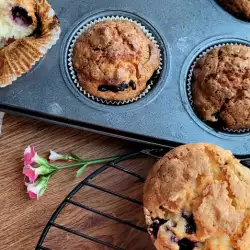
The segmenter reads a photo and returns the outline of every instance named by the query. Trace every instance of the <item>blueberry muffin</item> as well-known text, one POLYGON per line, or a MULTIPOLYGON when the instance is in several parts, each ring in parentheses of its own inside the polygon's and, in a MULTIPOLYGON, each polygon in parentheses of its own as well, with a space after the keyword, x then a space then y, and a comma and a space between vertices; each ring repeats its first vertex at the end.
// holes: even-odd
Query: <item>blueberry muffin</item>
POLYGON ((157 249, 162 250, 250 250, 250 170, 240 164, 239 160, 235 159, 230 151, 225 150, 215 145, 203 144, 199 144, 187 145, 179 147, 166 154, 152 169, 147 178, 144 189, 144 210, 148 227, 148 231, 152 238, 157 249))
POLYGON ((239 129, 250 128, 250 48, 242 45, 229 45, 222 47, 217 47, 199 59, 194 68, 192 80, 192 93, 194 106, 199 115, 203 120, 223 125, 225 127, 232 129, 239 129))
POLYGON ((34 0, 0 0, 0 44, 2 40, 11 39, 15 38, 15 39, 27 37, 33 33, 37 26, 37 19, 35 13, 35 7, 34 0))
POLYGON ((59 21, 54 11, 46 0, 0 0, 0 88, 10 85, 14 81, 19 77, 26 73, 38 62, 56 42, 60 34, 60 28, 59 21))
POLYGON ((225 8, 228 11, 238 18, 248 21, 250 21, 250 1, 248 0, 217 0, 221 6, 225 8))
POLYGON ((91 28, 80 36, 75 45, 73 53, 73 65, 77 75, 78 81, 83 88, 89 93, 94 96, 109 100, 128 100, 137 97, 146 89, 148 80, 152 77, 153 73, 159 68, 160 62, 160 52, 156 45, 146 37, 142 30, 134 23, 125 20, 108 20, 96 24, 91 28))

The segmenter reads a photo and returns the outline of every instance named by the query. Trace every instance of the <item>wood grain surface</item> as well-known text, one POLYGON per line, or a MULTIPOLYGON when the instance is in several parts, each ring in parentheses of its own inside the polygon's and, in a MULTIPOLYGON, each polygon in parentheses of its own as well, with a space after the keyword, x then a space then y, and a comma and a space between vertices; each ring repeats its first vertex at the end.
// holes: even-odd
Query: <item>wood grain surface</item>
MULTIPOLYGON (((50 149, 64 153, 71 152, 86 158, 96 158, 113 156, 135 151, 138 145, 109 137, 35 121, 27 118, 23 118, 5 115, 2 134, 0 138, 0 151, 1 155, 0 166, 0 185, 1 189, 0 196, 0 249, 15 250, 29 250, 34 249, 46 224, 53 212, 68 193, 85 177, 100 166, 89 166, 81 178, 75 178, 75 169, 64 170, 57 174, 50 180, 49 187, 44 196, 38 201, 28 200, 22 174, 23 162, 23 151, 26 146, 33 144, 41 155, 45 156, 50 149)), ((55 222, 111 243, 126 249, 150 250, 154 249, 147 233, 143 233, 124 225, 118 224, 103 217, 70 205, 65 208, 55 222)), ((141 226, 145 226, 142 207, 88 187, 81 190, 73 199, 97 209, 141 226)), ((137 199, 142 200, 142 184, 133 177, 113 169, 109 169, 92 181, 94 183, 137 199)), ((51 229, 43 245, 51 249, 97 249, 110 249, 57 229, 51 229)), ((141 174, 144 178, 155 160, 146 157, 122 163, 122 166, 141 174)))

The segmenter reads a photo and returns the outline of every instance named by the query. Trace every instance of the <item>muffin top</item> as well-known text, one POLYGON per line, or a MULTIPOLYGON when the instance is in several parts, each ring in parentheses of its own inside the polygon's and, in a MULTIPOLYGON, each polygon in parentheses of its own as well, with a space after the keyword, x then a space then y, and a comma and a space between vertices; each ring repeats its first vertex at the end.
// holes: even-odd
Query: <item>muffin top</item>
POLYGON ((223 47, 219 47, 214 49, 199 59, 194 69, 192 81, 192 90, 194 105, 202 119, 213 122, 220 122, 225 126, 232 129, 250 128, 250 48, 242 45, 228 45, 223 47))
POLYGON ((219 3, 227 10, 235 16, 241 19, 248 21, 250 21, 250 1, 248 0, 218 0, 219 3))
POLYGON ((234 249, 241 250, 245 250, 250 249, 250 194, 249 190, 250 186, 250 172, 247 168, 240 164, 238 160, 234 158, 231 152, 214 145, 204 144, 194 144, 179 147, 166 154, 152 169, 147 178, 144 189, 144 209, 148 226, 148 230, 152 237, 157 249, 184 250, 220 250, 230 250, 234 249))
POLYGON ((136 97, 145 90, 147 86, 147 82, 158 68, 160 63, 160 52, 156 45, 150 41, 136 23, 124 20, 108 20, 96 24, 91 28, 80 36, 74 48, 73 55, 73 65, 76 72, 80 85, 89 93, 97 97, 103 98, 107 100, 127 100, 136 97))

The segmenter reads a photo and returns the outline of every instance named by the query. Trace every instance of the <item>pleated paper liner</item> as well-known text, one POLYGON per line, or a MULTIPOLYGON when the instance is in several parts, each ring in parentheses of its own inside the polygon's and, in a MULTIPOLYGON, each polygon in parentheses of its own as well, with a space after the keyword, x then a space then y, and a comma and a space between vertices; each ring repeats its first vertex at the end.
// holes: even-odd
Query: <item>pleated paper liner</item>
POLYGON ((139 100, 147 95, 151 90, 160 78, 162 67, 162 52, 158 43, 156 39, 150 31, 144 26, 139 22, 132 19, 128 17, 120 16, 107 16, 93 20, 87 24, 79 28, 72 40, 70 46, 68 53, 68 67, 72 81, 82 94, 91 100, 102 104, 118 106, 133 103, 139 100), (157 46, 160 51, 160 67, 156 70, 151 78, 147 83, 146 89, 139 95, 135 98, 123 101, 109 100, 105 100, 105 99, 94 96, 86 91, 80 84, 77 79, 77 75, 73 67, 73 50, 76 43, 79 37, 85 32, 92 27, 97 23, 105 21, 106 20, 124 20, 132 22, 138 25, 139 28, 143 31, 147 38, 148 38, 157 46))
POLYGON ((61 30, 58 19, 54 11, 46 0, 36 0, 35 3, 35 10, 37 21, 37 28, 31 36, 24 38, 16 40, 0 50, 0 87, 4 87, 10 84, 25 73, 29 72, 34 65, 43 57, 52 46, 56 43, 59 38, 61 30))
POLYGON ((227 45, 240 45, 247 46, 246 44, 236 43, 219 43, 221 44, 217 44, 208 48, 198 55, 192 64, 189 70, 186 84, 186 88, 188 99, 192 108, 197 116, 205 123, 216 131, 218 132, 222 132, 234 134, 240 134, 249 133, 250 131, 250 129, 231 129, 226 127, 219 122, 207 122, 202 120, 197 112, 193 102, 192 89, 192 84, 193 72, 197 62, 198 62, 200 58, 201 58, 207 54, 214 49, 217 48, 223 47, 227 45))

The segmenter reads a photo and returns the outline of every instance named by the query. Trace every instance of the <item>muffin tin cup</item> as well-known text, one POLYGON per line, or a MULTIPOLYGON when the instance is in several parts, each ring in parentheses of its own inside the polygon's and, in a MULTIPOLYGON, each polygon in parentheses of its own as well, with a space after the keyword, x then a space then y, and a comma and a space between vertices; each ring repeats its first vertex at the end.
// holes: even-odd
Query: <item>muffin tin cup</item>
MULTIPOLYGON (((223 47, 227 45, 240 45, 247 46, 246 44, 240 43, 235 43, 230 42, 226 43, 221 43, 211 46, 198 55, 191 65, 189 70, 188 73, 186 85, 187 96, 190 104, 192 108, 195 113, 201 120, 201 121, 205 123, 205 121, 200 118, 196 111, 196 109, 193 102, 192 89, 192 81, 194 69, 196 65, 196 64, 199 60, 200 59, 214 49, 219 47, 223 47)), ((210 127, 221 132, 235 134, 242 134, 249 133, 250 131, 250 129, 231 129, 223 126, 219 129, 215 128, 215 126, 210 125, 210 127)))
POLYGON ((121 16, 115 15, 117 16, 105 16, 101 18, 95 19, 91 21, 85 25, 81 26, 73 37, 67 54, 68 60, 68 67, 71 78, 77 88, 83 95, 91 100, 102 104, 118 106, 124 105, 136 102, 147 95, 151 90, 157 82, 161 74, 162 68, 162 52, 158 43, 156 39, 153 35, 144 25, 137 21, 136 21, 129 17, 121 16), (111 100, 106 100, 102 98, 97 97, 89 93, 82 87, 78 81, 76 72, 73 67, 73 53, 74 47, 79 37, 89 29, 97 23, 102 22, 108 20, 124 20, 129 21, 134 23, 141 29, 148 39, 150 39, 160 50, 160 65, 158 69, 154 73, 150 80, 147 82, 147 86, 145 90, 138 96, 134 98, 123 101, 111 100))

